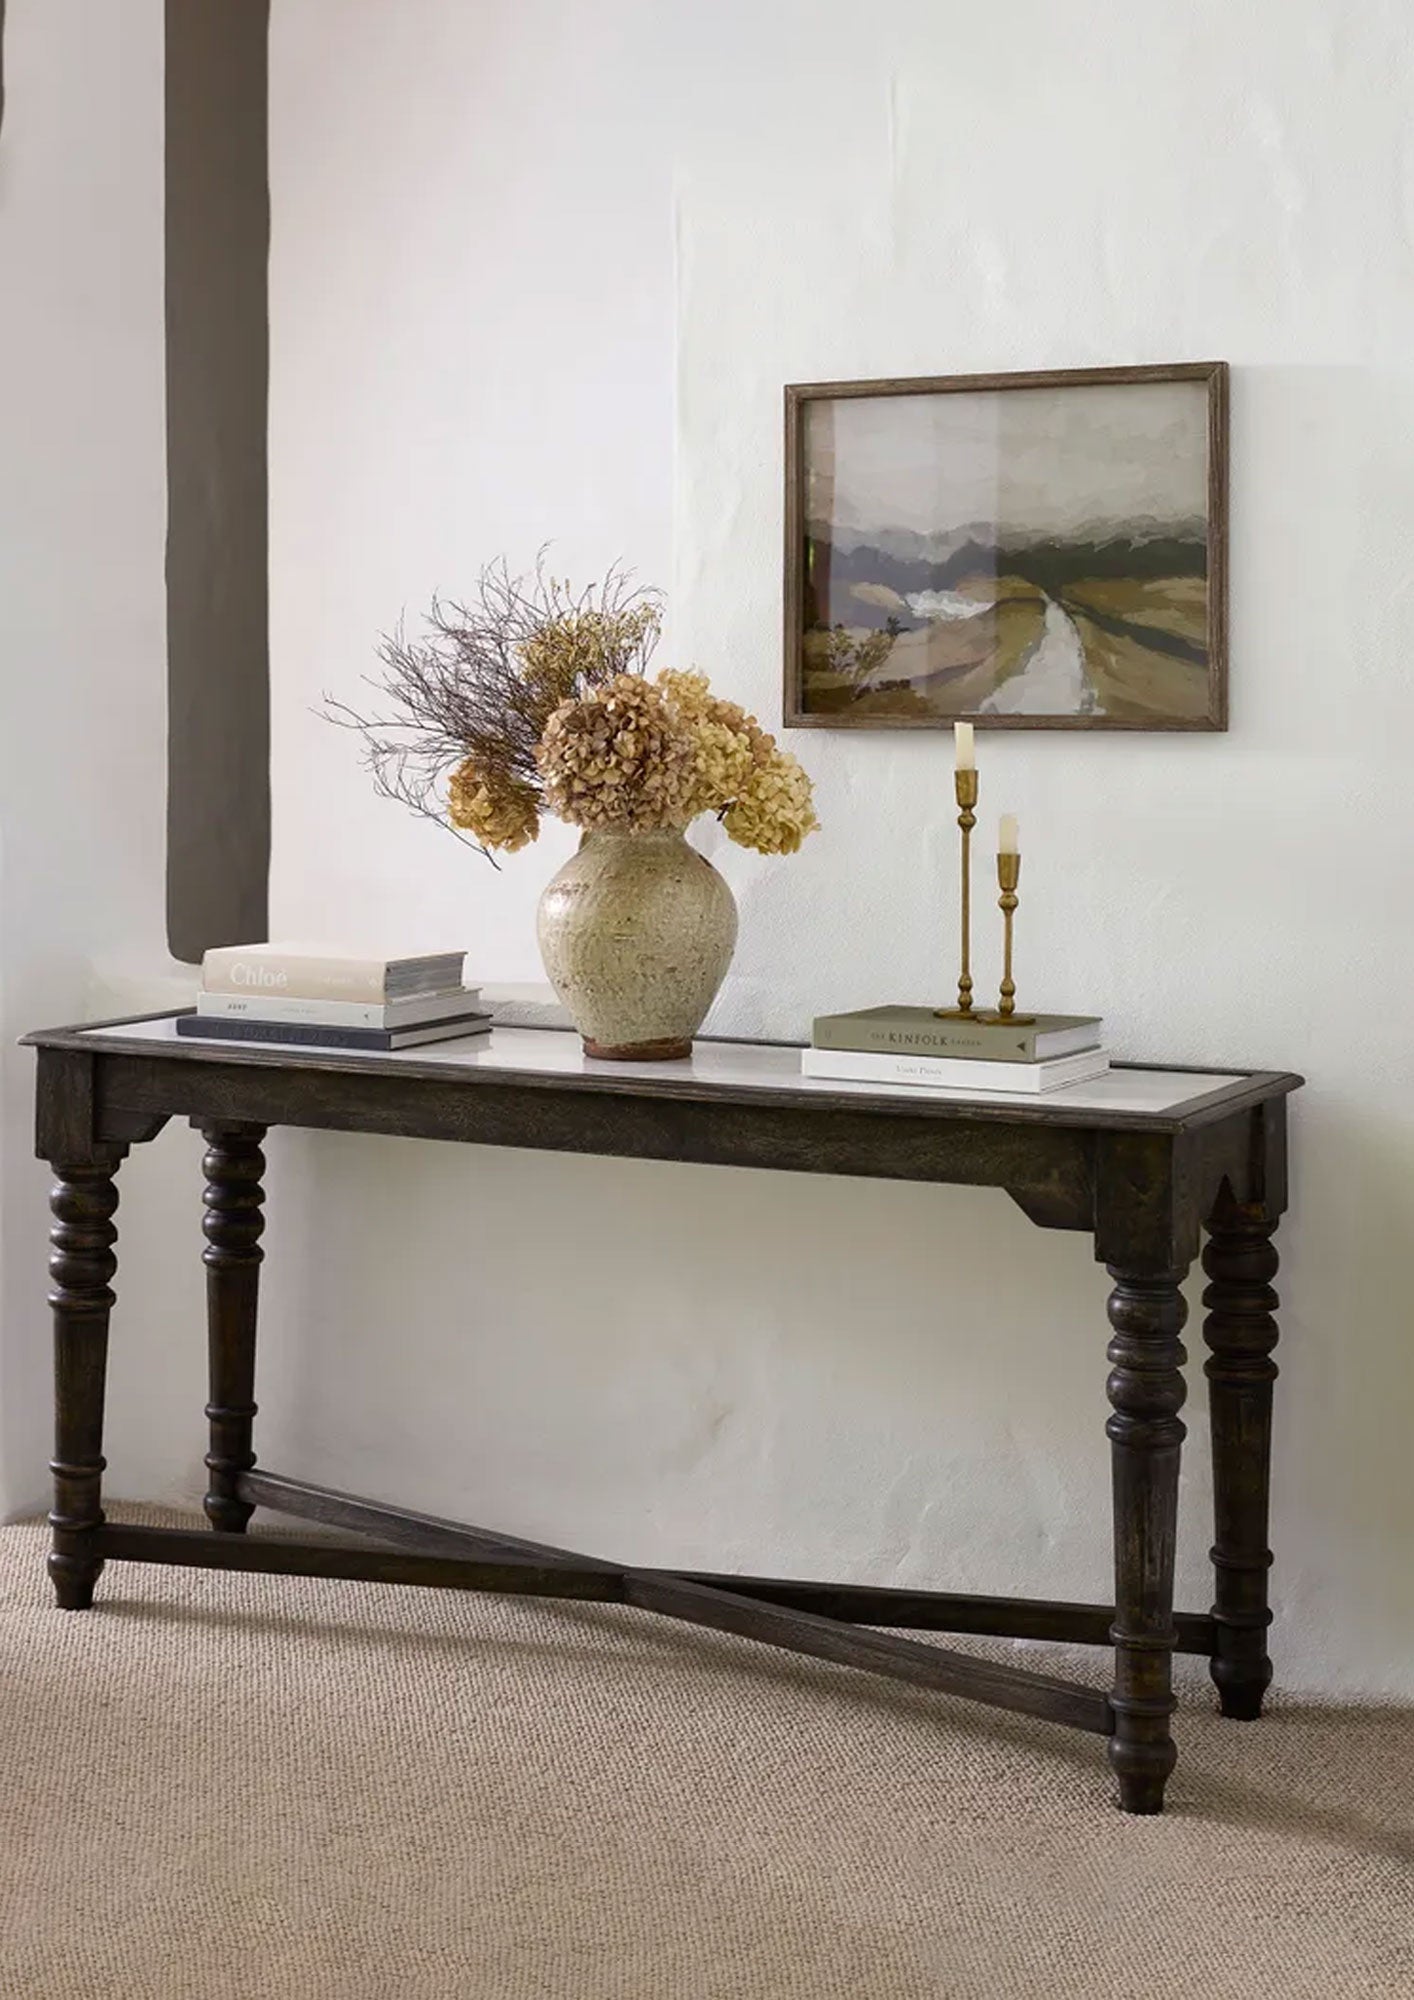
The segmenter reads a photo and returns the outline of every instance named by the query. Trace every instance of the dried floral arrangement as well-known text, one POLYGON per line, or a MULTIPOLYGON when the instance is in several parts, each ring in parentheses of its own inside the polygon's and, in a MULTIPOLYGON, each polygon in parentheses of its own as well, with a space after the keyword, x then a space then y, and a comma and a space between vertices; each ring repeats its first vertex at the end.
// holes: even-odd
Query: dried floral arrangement
POLYGON ((365 761, 377 791, 452 829, 489 858, 535 840, 545 812, 581 828, 680 829, 711 811, 736 843, 766 854, 794 853, 817 824, 808 775, 739 705, 716 697, 700 672, 647 672, 663 619, 660 593, 634 587, 621 568, 579 592, 538 566, 530 577, 514 576, 503 561, 482 571, 468 603, 433 601, 424 638, 408 639, 401 628, 381 643, 380 712, 368 716, 326 697, 325 715, 362 735, 365 761))

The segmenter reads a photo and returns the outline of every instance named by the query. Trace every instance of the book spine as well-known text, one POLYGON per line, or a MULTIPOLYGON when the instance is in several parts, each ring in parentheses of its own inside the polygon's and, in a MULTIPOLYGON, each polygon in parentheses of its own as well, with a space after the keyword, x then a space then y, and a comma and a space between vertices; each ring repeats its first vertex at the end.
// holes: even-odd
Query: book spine
POLYGON ((244 1017, 222 1019, 197 1013, 177 1017, 176 1030, 183 1037, 208 1038, 248 1043, 264 1043, 391 1052, 400 1047, 483 1032, 490 1024, 490 1017, 480 1013, 443 1023, 397 1029, 354 1028, 296 1022, 275 1022, 244 1017))
POLYGON ((1002 1070, 989 1062, 949 1061, 931 1057, 893 1056, 846 1051, 820 1051, 809 1049, 802 1051, 802 1074, 833 1080, 926 1085, 938 1089, 969 1091, 982 1090, 1029 1096, 1041 1092, 1042 1078, 1034 1068, 1002 1070))
POLYGON ((1101 1051, 1024 1066, 999 1067, 993 1062, 829 1051, 808 1048, 801 1051, 801 1068, 804 1075, 835 1080, 909 1084, 970 1093, 1030 1096, 1093 1080, 1109 1071, 1109 1059, 1101 1051))
POLYGON ((195 1014, 178 1017, 177 1032, 183 1036, 253 1043, 268 1043, 388 1051, 392 1045, 392 1033, 385 1029, 344 1027, 296 1022, 279 1022, 245 1017, 225 1018, 195 1014))
POLYGON ((991 1031, 939 1020, 935 1026, 904 1031, 881 1024, 876 1026, 855 1021, 833 1021, 827 1017, 815 1021, 812 1038, 816 1048, 884 1055, 906 1059, 910 1056, 967 1058, 1003 1062, 1031 1062, 1036 1060, 1036 1029, 1023 1028, 991 1031))
POLYGON ((421 1025, 471 1011, 479 997, 479 989, 460 989, 454 994, 404 1002, 316 999, 266 993, 242 994, 201 992, 197 1000, 197 1013, 205 1019, 261 1020, 359 1028, 394 1029, 421 1025))
POLYGON ((230 947, 208 950, 203 959, 203 991, 249 998, 281 997, 362 1001, 382 1005, 386 1001, 387 965, 385 961, 310 958, 302 955, 251 955, 230 947))

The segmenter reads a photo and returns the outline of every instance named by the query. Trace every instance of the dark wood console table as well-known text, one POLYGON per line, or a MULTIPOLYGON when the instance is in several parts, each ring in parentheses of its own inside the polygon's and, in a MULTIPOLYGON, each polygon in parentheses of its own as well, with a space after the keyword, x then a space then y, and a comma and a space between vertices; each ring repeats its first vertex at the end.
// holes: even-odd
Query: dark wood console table
POLYGON ((1302 1081, 1291 1074, 1129 1069, 1030 1103, 804 1080, 795 1051, 761 1043, 700 1043, 690 1064, 631 1066, 585 1061, 572 1035, 498 1028, 488 1043, 445 1044, 387 1057, 184 1040, 168 1016, 38 1033, 37 1153, 54 1168, 52 1258, 56 1396, 52 1576, 61 1607, 87 1609, 105 1558, 614 1601, 1105 1735, 1124 1809, 1157 1813, 1173 1763, 1171 1657, 1175 1649, 1208 1657, 1224 1715, 1256 1719, 1268 1681, 1267 1533, 1276 1224, 1286 1204, 1285 1099, 1302 1081), (252 1438, 264 1134, 278 1124, 661 1160, 1002 1187, 1040 1227, 1087 1231, 1109 1273, 1108 1426, 1113 1466, 1115 1604, 1090 1605, 634 1568, 376 1504, 256 1469, 252 1438), (210 1379, 207 1532, 154 1529, 106 1521, 100 1503, 104 1390, 119 1163, 177 1115, 203 1131, 210 1379), (1184 1379, 1182 1280, 1207 1229, 1205 1303, 1216 1504, 1214 1608, 1175 1616, 1172 1601, 1184 1379), (901 1628, 1113 1645, 1111 1693, 893 1635, 901 1628), (362 1532, 374 1545, 244 1536, 256 1505, 362 1532))

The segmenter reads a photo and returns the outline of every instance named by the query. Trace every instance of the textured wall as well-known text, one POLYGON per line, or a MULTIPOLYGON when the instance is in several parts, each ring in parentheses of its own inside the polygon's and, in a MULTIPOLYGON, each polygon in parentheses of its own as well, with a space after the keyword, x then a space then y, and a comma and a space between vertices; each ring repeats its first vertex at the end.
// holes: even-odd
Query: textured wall
MULTIPOLYGON (((1020 957, 1027 994, 1058 1008, 1103 1007, 1123 1054, 1300 1068, 1276 1485, 1280 1672, 1298 1684, 1414 1687, 1410 1353, 1399 1284, 1414 1138, 1406 1022, 1411 588, 1414 251, 1408 26, 1393 4, 1043 5, 679 4, 277 0, 273 32, 272 509, 277 928, 414 926, 468 941, 488 976, 535 977, 532 905, 566 842, 550 837, 499 874, 368 795, 347 742, 310 714, 322 687, 352 692, 379 628, 504 549, 582 572, 620 554, 674 587, 672 647, 741 699, 778 713, 779 397, 783 380, 1225 356, 1234 365, 1232 734, 1222 738, 989 736, 980 744, 986 805, 1020 813, 1029 850, 1020 957)), ((265 1454, 317 1474, 613 1553, 1067 1595, 1105 1590, 1104 1281, 1080 1239, 1035 1232, 1001 1196, 296 1137, 276 1145, 265 1454)), ((742 901, 742 943, 718 1025, 798 1033, 816 1008, 928 992, 945 977, 951 874, 946 737, 802 735, 827 830, 793 863, 721 856, 742 901)), ((1183 1596, 1206 1603, 1202 1381, 1195 1367, 1183 1596)))
MULTIPOLYGON (((41 1500, 48 1449, 48 1326, 44 1304, 45 1174, 33 1159, 33 1056, 12 1046, 25 1029, 115 1009, 95 965, 122 955, 149 969, 162 967, 165 761, 162 7, 159 0, 126 0, 122 8, 94 8, 82 0, 11 0, 5 25, 7 102, 0 151, 0 659, 4 677, 4 727, 0 731, 0 1053, 4 1142, 0 1173, 0 1514, 41 1500)), ((191 1143, 181 1132, 123 1175, 120 1290, 134 1303, 115 1323, 112 1466, 121 1489, 140 1492, 154 1475, 179 1484, 200 1456, 201 1352, 175 1340, 200 1297, 199 1233, 189 1180, 191 1262, 170 1270, 164 1260, 183 1236, 179 1186, 191 1143)), ((133 999, 155 1005, 145 978, 133 999)))

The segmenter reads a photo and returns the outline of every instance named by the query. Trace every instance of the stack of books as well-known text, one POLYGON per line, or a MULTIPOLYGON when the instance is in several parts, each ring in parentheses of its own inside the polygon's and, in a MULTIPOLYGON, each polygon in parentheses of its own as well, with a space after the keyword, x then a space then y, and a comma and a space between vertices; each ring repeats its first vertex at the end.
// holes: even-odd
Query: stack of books
POLYGON ((492 1016, 478 1007, 480 989, 463 985, 465 953, 449 952, 416 956, 366 957, 315 947, 267 943, 207 950, 195 1014, 179 1016, 176 1029, 183 1036, 388 1052, 488 1032, 492 1016))
POLYGON ((1109 1058, 1102 1044, 1102 1022, 1098 1017, 1038 1016, 1025 1025, 942 1017, 923 1007, 883 1006, 816 1018, 811 1047, 802 1050, 802 1073, 814 1077, 1029 1096, 1092 1080, 1109 1070, 1109 1058))

